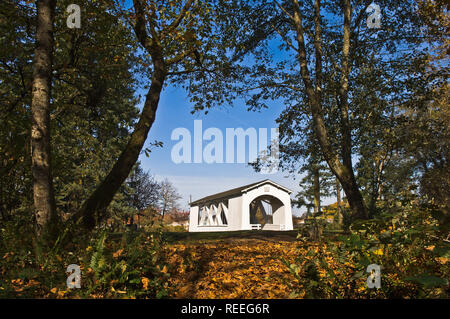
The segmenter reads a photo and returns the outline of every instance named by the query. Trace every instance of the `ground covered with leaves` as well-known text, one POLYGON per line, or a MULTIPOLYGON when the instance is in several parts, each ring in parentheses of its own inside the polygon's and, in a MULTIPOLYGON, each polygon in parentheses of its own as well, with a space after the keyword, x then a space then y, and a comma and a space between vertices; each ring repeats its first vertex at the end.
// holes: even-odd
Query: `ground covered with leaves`
POLYGON ((161 229, 154 232, 128 231, 113 233, 106 229, 78 236, 65 232, 49 247, 40 246, 30 234, 30 223, 6 224, 0 228, 0 298, 251 298, 450 298, 450 249, 447 224, 439 222, 439 212, 432 207, 414 204, 397 210, 391 207, 374 219, 354 222, 347 227, 336 232, 314 219, 295 232, 283 233, 255 231, 230 233, 188 234, 170 234, 161 229), (79 265, 81 270, 81 289, 67 289, 67 267, 72 264, 79 265), (367 284, 369 265, 380 265, 380 288, 370 288, 367 284))
POLYGON ((296 242, 276 242, 251 239, 249 240, 232 240, 203 243, 177 244, 169 246, 169 260, 171 276, 169 280, 173 289, 173 297, 180 298, 291 298, 292 285, 296 280, 282 261, 283 258, 287 260, 294 260, 296 249, 296 242))

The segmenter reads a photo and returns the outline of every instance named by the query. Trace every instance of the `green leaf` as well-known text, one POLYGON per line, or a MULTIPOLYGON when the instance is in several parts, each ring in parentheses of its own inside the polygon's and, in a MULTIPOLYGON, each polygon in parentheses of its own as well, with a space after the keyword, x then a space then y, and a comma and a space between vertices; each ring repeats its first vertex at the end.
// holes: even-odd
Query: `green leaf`
POLYGON ((431 275, 425 274, 421 274, 415 276, 409 277, 404 280, 409 281, 410 281, 418 283, 422 285, 426 288, 432 288, 444 286, 448 285, 448 281, 447 279, 431 275))
POLYGON ((362 277, 363 275, 364 277, 365 271, 363 270, 358 272, 350 278, 352 279, 350 280, 358 279, 362 277))
POLYGON ((441 247, 436 247, 433 251, 434 253, 440 257, 449 258, 450 258, 450 246, 445 246, 441 247))

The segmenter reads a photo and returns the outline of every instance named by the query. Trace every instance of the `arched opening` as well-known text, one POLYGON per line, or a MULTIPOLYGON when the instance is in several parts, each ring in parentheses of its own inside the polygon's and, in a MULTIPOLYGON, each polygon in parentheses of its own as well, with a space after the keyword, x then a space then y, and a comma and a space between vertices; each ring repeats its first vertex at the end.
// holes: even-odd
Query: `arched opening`
POLYGON ((284 226, 284 206, 282 202, 277 198, 273 196, 269 195, 261 195, 253 200, 249 205, 249 212, 250 224, 253 229, 260 229, 281 230, 284 226))

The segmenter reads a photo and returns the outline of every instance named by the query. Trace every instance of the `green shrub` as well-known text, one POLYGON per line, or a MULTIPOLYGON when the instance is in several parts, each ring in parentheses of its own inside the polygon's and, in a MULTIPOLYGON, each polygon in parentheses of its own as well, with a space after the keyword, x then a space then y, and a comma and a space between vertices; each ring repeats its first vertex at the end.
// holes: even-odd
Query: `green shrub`
MULTIPOLYGON (((406 201, 400 205, 380 207, 380 213, 374 220, 356 221, 349 225, 349 234, 339 237, 337 241, 325 238, 318 244, 305 244, 304 240, 299 247, 299 254, 294 264, 284 263, 298 280, 300 285, 294 293, 305 292, 305 297, 316 298, 448 298, 450 294, 449 288, 450 272, 449 266, 450 248, 442 233, 439 223, 434 217, 436 208, 420 204, 414 201, 406 201), (370 264, 381 265, 381 289, 368 289, 366 282, 369 275, 366 271, 370 264), (303 252, 307 246, 307 253, 303 252)), ((300 237, 304 238, 300 232, 300 237)))
POLYGON ((91 234, 69 239, 67 235, 67 230, 61 234, 56 243, 50 247, 46 247, 36 244, 31 235, 26 236, 22 234, 30 234, 30 228, 27 232, 19 233, 17 225, 9 224, 1 227, 2 237, 0 244, 0 281, 0 298, 156 298, 162 298, 167 296, 167 268, 165 260, 164 243, 159 232, 149 235, 139 232, 125 232, 119 237, 113 235, 105 229, 91 234), (79 265, 81 269, 81 289, 68 289, 66 283, 68 275, 66 269, 69 264, 79 265))

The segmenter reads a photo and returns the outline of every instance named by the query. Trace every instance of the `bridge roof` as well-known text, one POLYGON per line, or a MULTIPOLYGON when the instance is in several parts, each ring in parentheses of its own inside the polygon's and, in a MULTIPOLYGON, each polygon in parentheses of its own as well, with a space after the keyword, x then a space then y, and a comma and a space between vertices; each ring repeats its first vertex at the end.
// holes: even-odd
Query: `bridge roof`
POLYGON ((197 200, 190 203, 191 207, 201 203, 211 201, 228 197, 234 197, 239 196, 244 192, 268 183, 289 193, 293 192, 291 190, 272 181, 268 179, 235 188, 222 192, 207 196, 197 200))

